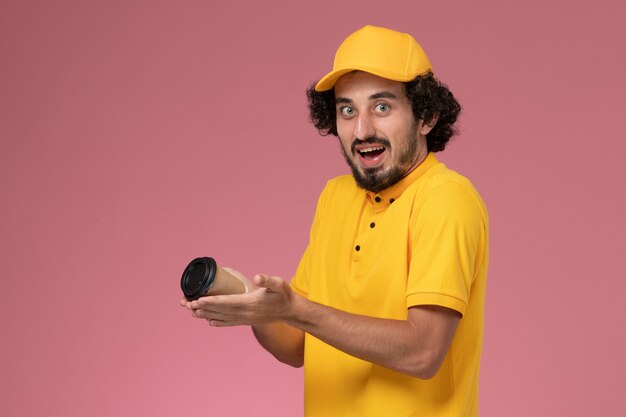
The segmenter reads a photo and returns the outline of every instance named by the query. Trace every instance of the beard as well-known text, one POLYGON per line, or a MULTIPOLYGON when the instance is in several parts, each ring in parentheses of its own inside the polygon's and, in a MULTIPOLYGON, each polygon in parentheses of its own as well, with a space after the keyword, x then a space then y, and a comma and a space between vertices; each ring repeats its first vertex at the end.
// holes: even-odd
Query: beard
MULTIPOLYGON (((381 167, 360 169, 356 163, 348 154, 340 142, 340 146, 343 157, 350 168, 357 185, 361 188, 374 193, 377 193, 397 183, 407 174, 409 169, 415 162, 419 156, 418 145, 418 140, 416 135, 411 135, 412 137, 407 138, 405 149, 399 149, 399 155, 397 161, 391 161, 392 165, 386 169, 381 167)), ((353 142, 351 148, 352 156, 356 155, 355 146, 362 143, 381 144, 385 146, 385 152, 391 152, 392 148, 390 142, 386 139, 374 137, 369 137, 363 140, 358 139, 353 142)), ((415 129, 411 129, 412 133, 417 132, 416 126, 415 129)))

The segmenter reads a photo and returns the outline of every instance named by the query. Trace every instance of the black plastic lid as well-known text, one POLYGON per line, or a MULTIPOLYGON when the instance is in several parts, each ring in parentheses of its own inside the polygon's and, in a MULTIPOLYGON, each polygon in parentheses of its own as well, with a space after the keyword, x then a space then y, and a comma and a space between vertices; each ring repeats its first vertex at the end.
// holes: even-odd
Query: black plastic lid
POLYGON ((217 265, 215 260, 210 257, 200 257, 191 261, 185 269, 182 275, 180 284, 184 295, 189 301, 197 299, 205 295, 214 282, 217 270, 217 265))

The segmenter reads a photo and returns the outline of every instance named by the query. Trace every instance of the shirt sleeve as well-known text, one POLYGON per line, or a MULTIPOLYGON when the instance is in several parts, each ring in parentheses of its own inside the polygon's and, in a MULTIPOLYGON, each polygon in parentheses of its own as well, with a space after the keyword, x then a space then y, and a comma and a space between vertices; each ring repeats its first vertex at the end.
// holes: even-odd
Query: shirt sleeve
POLYGON ((320 222, 320 213, 324 203, 324 196, 328 187, 328 183, 326 187, 322 192, 318 200, 316 211, 310 231, 309 242, 305 251, 299 263, 296 273, 292 278, 290 285, 294 292, 303 297, 308 298, 309 288, 309 281, 312 275, 312 253, 320 222))
POLYGON ((297 269, 295 274, 290 283, 292 290, 304 298, 308 298, 309 286, 309 282, 308 280, 310 275, 308 272, 310 268, 309 265, 310 251, 311 245, 309 244, 306 249, 297 269))
POLYGON ((472 284, 485 249, 487 222, 486 213, 479 197, 471 185, 450 181, 438 185, 429 191, 411 218, 411 224, 409 248, 411 256, 407 286, 407 307, 422 305, 436 305, 446 307, 457 311, 463 315, 467 308, 472 284))

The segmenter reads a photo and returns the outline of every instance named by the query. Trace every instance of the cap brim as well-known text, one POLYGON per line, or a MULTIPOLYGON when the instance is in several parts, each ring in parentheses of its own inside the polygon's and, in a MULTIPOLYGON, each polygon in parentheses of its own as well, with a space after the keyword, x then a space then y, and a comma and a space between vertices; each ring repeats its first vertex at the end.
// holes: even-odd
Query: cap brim
MULTIPOLYGON (((424 74, 419 74, 414 76, 410 76, 399 74, 394 74, 390 72, 379 69, 375 69, 366 67, 355 67, 337 69, 332 71, 325 76, 316 84, 315 89, 317 92, 326 91, 332 89, 338 79, 347 74, 354 71, 362 71, 387 79, 394 81, 405 82, 412 81, 415 77, 424 74)), ((433 70, 429 68, 425 73, 433 70)))
POLYGON ((343 68, 345 69, 340 69, 332 71, 325 76, 321 79, 319 81, 315 86, 315 90, 319 92, 329 90, 333 88, 336 81, 341 77, 346 74, 356 70, 352 68, 343 68))

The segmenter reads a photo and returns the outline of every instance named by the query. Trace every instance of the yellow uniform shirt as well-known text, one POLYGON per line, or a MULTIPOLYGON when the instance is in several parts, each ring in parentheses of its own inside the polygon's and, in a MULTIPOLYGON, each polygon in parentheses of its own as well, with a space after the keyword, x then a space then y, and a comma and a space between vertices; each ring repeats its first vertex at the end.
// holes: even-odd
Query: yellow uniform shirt
POLYGON ((330 180, 319 199, 308 245, 291 285, 295 292, 313 301, 352 313, 383 318, 406 319, 409 306, 437 305, 456 310, 463 315, 441 369, 433 379, 423 380, 405 375, 350 356, 307 334, 305 340, 305 413, 306 417, 477 416, 478 377, 483 331, 485 287, 488 258, 488 219, 484 203, 470 182, 438 161, 434 154, 429 154, 425 161, 398 183, 376 194, 358 188, 353 178, 347 175, 330 180))

